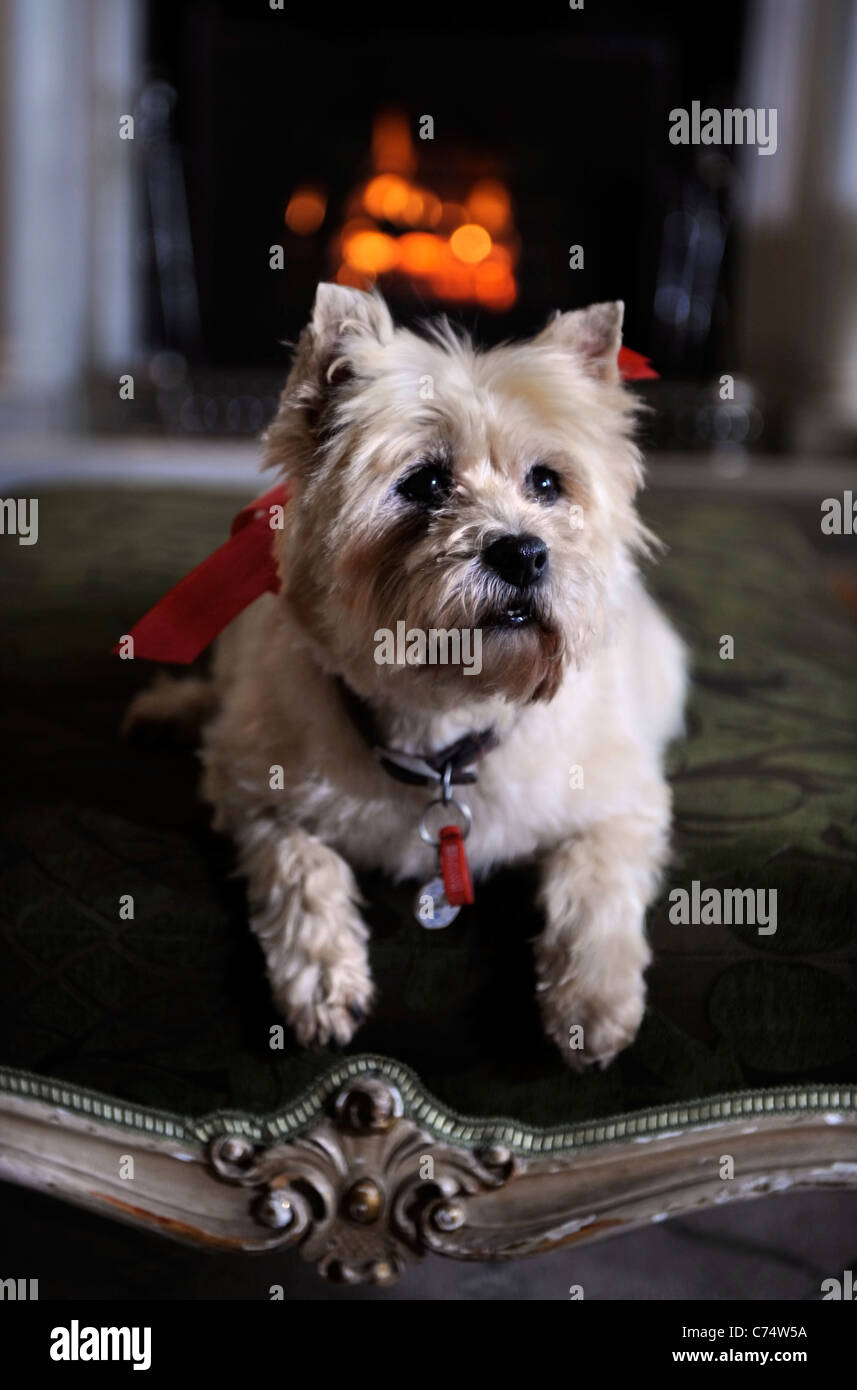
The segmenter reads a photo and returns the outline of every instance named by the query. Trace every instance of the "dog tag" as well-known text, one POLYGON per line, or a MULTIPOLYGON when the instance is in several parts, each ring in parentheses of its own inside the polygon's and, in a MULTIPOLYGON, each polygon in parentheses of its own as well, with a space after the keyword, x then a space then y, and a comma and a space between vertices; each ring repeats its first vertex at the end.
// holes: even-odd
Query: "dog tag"
POLYGON ((474 899, 472 882, 464 844, 462 830, 457 826, 451 825, 441 829, 439 833, 439 847, 442 878, 447 902, 456 908, 473 903, 474 899))
POLYGON ((439 876, 430 880, 420 888, 414 903, 414 914, 420 925, 427 929, 439 929, 450 925, 459 913, 460 908, 449 903, 446 896, 443 879, 439 876))

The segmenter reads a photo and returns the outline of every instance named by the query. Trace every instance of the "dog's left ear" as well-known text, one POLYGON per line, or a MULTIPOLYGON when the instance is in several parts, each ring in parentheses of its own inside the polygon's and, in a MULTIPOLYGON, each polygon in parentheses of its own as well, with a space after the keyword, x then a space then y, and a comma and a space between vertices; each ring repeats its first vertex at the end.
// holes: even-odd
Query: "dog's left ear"
POLYGON ((534 341, 538 344, 562 347, 572 351, 584 370, 600 379, 611 382, 619 382, 618 354, 621 346, 624 311, 624 301, 596 303, 583 309, 555 314, 534 341))

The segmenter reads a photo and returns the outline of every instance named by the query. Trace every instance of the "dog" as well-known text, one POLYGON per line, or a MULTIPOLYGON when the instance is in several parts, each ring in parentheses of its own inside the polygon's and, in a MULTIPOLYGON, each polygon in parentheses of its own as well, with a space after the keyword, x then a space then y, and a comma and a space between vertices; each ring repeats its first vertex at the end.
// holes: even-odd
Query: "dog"
POLYGON ((465 849, 476 881, 503 865, 538 863, 543 927, 534 944, 535 987, 544 1027, 571 1066, 605 1065, 634 1038, 645 1009, 646 916, 669 853, 671 797, 662 769, 664 747, 682 731, 687 669, 682 641, 643 587, 637 562, 657 545, 634 509, 643 469, 634 437, 637 401, 620 379, 621 301, 558 314, 531 340, 481 351, 441 319, 416 332, 395 325, 381 295, 321 283, 264 445, 264 465, 288 481, 289 500, 272 542, 282 588, 255 601, 217 640, 211 681, 165 682, 137 698, 128 721, 202 718, 203 795, 214 809, 214 825, 234 839, 274 1000, 302 1045, 348 1044, 374 998, 355 870, 380 870, 397 880, 437 880, 438 848, 418 831, 429 797, 441 803, 440 822, 465 810, 472 825, 465 849), (478 632, 480 660, 470 664, 378 659, 379 633, 478 632))

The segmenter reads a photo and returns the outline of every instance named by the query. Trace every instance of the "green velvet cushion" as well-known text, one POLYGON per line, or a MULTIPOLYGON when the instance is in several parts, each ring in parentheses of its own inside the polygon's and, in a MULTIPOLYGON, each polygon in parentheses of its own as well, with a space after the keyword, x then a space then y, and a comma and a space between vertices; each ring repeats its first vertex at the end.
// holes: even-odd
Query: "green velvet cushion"
MULTIPOLYGON (((818 583, 808 546, 785 520, 753 508, 655 494, 646 500, 646 518, 671 548, 649 580, 692 646, 696 671, 686 739, 669 754, 676 804, 675 861, 649 921, 655 952, 647 1014, 636 1043, 607 1069, 576 1076, 542 1037, 535 1005, 529 941, 538 930, 532 874, 504 872, 478 890, 477 903, 444 932, 426 933, 410 916, 413 889, 366 878, 378 1005, 349 1052, 379 1053, 408 1064, 446 1106, 477 1116, 502 1114, 534 1125, 556 1125, 749 1087, 857 1080, 854 893, 857 852, 857 632, 818 583), (671 923, 667 893, 695 880, 705 887, 777 889, 779 929, 770 937, 749 928, 671 923), (734 660, 720 659, 720 640, 734 637, 734 660)), ((121 742, 119 718, 133 691, 152 676, 149 665, 110 657, 111 645, 178 576, 222 541, 239 503, 229 494, 81 488, 42 493, 38 545, 0 539, 0 573, 5 599, 0 641, 4 709, 0 1062, 187 1116, 225 1107, 261 1112, 284 1106, 339 1055, 268 1046, 273 1013, 258 947, 247 929, 243 883, 232 879, 232 846, 209 831, 207 810, 195 798, 198 764, 190 751, 121 742), (134 920, 119 920, 119 898, 134 896, 134 920)))

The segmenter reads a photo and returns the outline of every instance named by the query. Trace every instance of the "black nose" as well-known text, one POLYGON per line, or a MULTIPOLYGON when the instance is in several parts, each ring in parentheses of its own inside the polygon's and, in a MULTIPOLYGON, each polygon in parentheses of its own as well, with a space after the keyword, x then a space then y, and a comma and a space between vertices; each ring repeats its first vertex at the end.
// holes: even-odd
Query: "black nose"
POLYGON ((505 581, 518 588, 525 588, 538 582, 546 573, 548 565, 548 547, 539 537, 529 534, 503 536, 487 547, 482 554, 482 561, 505 581))

